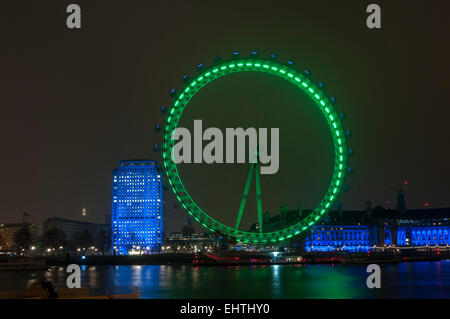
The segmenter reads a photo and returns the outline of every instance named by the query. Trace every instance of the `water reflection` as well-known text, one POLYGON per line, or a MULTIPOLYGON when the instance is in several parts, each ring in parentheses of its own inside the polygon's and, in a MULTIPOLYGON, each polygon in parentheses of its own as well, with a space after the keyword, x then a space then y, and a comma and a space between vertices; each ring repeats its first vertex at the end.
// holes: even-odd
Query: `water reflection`
MULTIPOLYGON (((138 287, 141 298, 450 298, 450 261, 424 262, 382 265, 382 289, 368 289, 366 285, 367 274, 365 265, 267 265, 218 267, 166 266, 149 265, 141 266, 82 266, 81 282, 82 286, 91 288, 94 293, 116 292, 121 293, 130 292, 134 286, 138 287)), ((67 275, 64 267, 55 267, 47 271, 0 272, 0 290, 26 289, 34 282, 45 278, 50 281, 57 287, 65 287, 67 275)))

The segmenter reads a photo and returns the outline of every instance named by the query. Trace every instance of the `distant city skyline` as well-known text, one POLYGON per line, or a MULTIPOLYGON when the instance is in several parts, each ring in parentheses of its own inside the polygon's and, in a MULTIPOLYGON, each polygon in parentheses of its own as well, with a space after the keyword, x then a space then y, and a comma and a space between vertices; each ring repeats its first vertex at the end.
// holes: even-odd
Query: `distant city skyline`
MULTIPOLYGON (((0 190, 3 195, 0 205, 1 223, 21 222, 24 210, 31 216, 26 219, 39 225, 47 218, 57 216, 69 219, 80 219, 82 206, 87 208, 86 221, 102 223, 105 215, 111 213, 111 171, 121 159, 146 158, 161 162, 160 154, 153 151, 154 144, 162 144, 162 133, 154 131, 156 123, 163 125, 165 119, 160 110, 162 105, 170 106, 169 89, 179 88, 184 74, 196 74, 198 63, 213 64, 216 54, 227 60, 236 49, 244 56, 256 49, 264 56, 275 53, 280 61, 294 60, 296 68, 310 70, 315 81, 324 81, 326 93, 336 97, 336 107, 346 114, 344 125, 352 131, 350 145, 356 152, 350 163, 355 172, 348 179, 349 191, 342 196, 343 208, 349 210, 362 209, 369 199, 375 207, 394 200, 398 188, 403 184, 407 208, 450 207, 450 172, 446 159, 449 155, 447 121, 449 117, 447 78, 450 68, 450 45, 441 39, 448 38, 446 2, 439 6, 420 6, 380 1, 383 11, 383 28, 369 31, 365 25, 365 6, 356 0, 343 5, 339 2, 278 4, 282 15, 274 13, 270 1, 242 3, 238 7, 176 1, 172 3, 141 2, 132 6, 116 5, 105 7, 103 3, 83 3, 83 29, 75 31, 65 28, 66 4, 30 3, 25 11, 22 4, 6 3, 0 25, 4 49, 0 54, 4 82, 0 89, 3 112, 0 139, 3 149, 0 165, 4 168, 0 190)), ((308 209, 325 190, 331 165, 329 159, 330 138, 321 132, 323 124, 306 99, 269 77, 240 74, 232 81, 225 80, 209 87, 192 101, 180 124, 187 127, 198 117, 210 126, 276 127, 269 122, 285 123, 280 129, 280 170, 276 177, 262 179, 263 211, 278 212, 281 205, 293 207, 299 201, 308 209), (286 139, 286 132, 295 133, 292 139, 286 139)), ((182 179, 201 207, 224 219, 236 213, 248 166, 236 166, 230 170, 209 166, 181 166, 182 179)), ((164 212, 169 222, 168 231, 179 231, 188 217, 168 190, 164 212)), ((253 200, 247 209, 255 212, 253 200)))

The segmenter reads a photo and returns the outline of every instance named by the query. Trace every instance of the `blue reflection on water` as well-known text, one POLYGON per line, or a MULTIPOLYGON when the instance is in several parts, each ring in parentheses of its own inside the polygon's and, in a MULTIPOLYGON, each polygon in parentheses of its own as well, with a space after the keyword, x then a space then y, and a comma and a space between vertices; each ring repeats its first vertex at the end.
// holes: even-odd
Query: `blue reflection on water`
MULTIPOLYGON (((139 266, 82 266, 82 286, 91 288, 93 294, 116 293, 131 293, 134 286, 138 287, 141 298, 450 298, 450 260, 438 262, 419 262, 382 265, 382 289, 368 289, 366 285, 366 265, 292 265, 213 267, 206 267, 153 265, 139 266)), ((63 267, 55 267, 48 271, 40 271, 0 272, 0 290, 26 289, 33 282, 44 279, 50 280, 56 287, 65 287, 67 275, 63 267)))

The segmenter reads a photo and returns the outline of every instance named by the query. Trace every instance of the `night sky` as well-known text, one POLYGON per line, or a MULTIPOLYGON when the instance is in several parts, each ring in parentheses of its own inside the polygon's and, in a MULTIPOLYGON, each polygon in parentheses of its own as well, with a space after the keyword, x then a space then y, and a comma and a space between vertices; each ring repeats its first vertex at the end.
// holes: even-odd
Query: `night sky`
MULTIPOLYGON (((67 1, 45 1, 2 5, 0 21, 0 83, 2 166, 0 213, 1 222, 20 222, 23 210, 28 212, 31 221, 40 225, 45 218, 55 216, 81 220, 81 207, 88 207, 88 221, 103 222, 105 214, 110 211, 111 171, 121 159, 146 158, 160 160, 160 154, 153 151, 153 145, 162 141, 161 135, 154 132, 154 124, 165 122, 159 106, 170 103, 169 90, 173 87, 181 89, 183 73, 195 75, 197 63, 212 64, 215 56, 230 57, 233 50, 239 50, 244 57, 257 48, 263 57, 276 52, 280 61, 295 60, 297 70, 310 69, 313 81, 324 81, 326 94, 337 97, 337 109, 346 114, 345 127, 352 130, 350 145, 356 152, 350 163, 354 170, 347 182, 351 189, 341 197, 344 209, 362 209, 366 200, 381 206, 388 199, 395 203, 395 194, 402 180, 409 181, 405 188, 407 208, 422 208, 427 201, 434 207, 450 207, 449 128, 450 108, 448 94, 450 69, 449 18, 450 3, 442 1, 311 1, 74 1, 82 8, 82 30, 69 30, 65 26, 67 1), (382 6, 382 30, 371 30, 366 27, 366 6, 373 2, 382 6)), ((274 76, 249 73, 234 75, 213 82, 195 96, 182 118, 181 126, 190 127, 194 119, 202 119, 205 127, 280 127, 280 172, 273 176, 262 176, 263 211, 278 212, 280 205, 287 204, 293 209, 300 200, 305 208, 313 207, 325 192, 332 173, 332 145, 325 121, 305 95, 274 76)), ((244 165, 205 165, 181 165, 181 177, 192 196, 208 213, 228 223, 234 222, 248 167, 244 165)), ((166 230, 178 231, 188 215, 181 209, 166 209, 166 230)), ((248 226, 255 218, 255 198, 252 190, 244 223, 248 226)), ((172 208, 173 196, 166 194, 167 207, 172 208)))

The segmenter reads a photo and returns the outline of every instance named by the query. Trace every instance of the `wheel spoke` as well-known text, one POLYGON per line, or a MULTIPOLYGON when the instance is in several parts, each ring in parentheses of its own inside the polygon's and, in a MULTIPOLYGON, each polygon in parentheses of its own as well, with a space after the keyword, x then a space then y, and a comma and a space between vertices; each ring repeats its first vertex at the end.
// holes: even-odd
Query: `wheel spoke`
POLYGON ((249 190, 251 185, 251 181, 254 169, 256 165, 252 164, 250 168, 249 174, 248 174, 245 186, 238 213, 235 229, 239 229, 240 224, 243 213, 248 195, 249 190))

